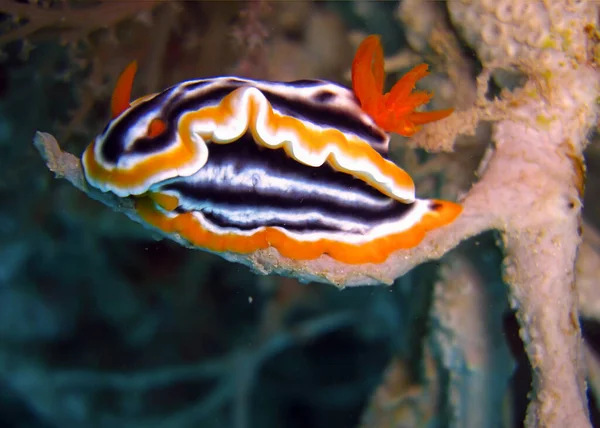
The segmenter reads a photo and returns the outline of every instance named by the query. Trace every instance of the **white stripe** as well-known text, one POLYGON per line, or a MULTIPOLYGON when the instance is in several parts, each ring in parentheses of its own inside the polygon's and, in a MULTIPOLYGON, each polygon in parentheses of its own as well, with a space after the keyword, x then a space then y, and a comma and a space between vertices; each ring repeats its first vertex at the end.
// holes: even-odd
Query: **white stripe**
MULTIPOLYGON (((304 233, 292 232, 280 227, 273 227, 273 229, 279 230, 287 236, 301 242, 315 242, 321 239, 326 239, 353 244, 364 244, 373 240, 394 234, 409 230, 422 220, 423 216, 432 210, 429 209, 430 201, 417 199, 410 212, 401 218, 395 221, 384 222, 372 228, 363 234, 359 234, 346 232, 314 232, 304 233)), ((258 232, 265 230, 265 226, 249 231, 244 231, 234 228, 222 228, 215 225, 206 220, 201 212, 195 211, 192 214, 201 227, 217 235, 222 235, 234 233, 239 236, 244 236, 249 237, 258 232)), ((173 218, 179 214, 162 210, 166 216, 173 218)))
MULTIPOLYGON (((415 191, 414 186, 399 186, 364 157, 357 159, 347 156, 343 152, 335 143, 326 144, 321 151, 311 151, 302 144, 296 133, 291 130, 279 127, 276 132, 270 129, 267 117, 269 103, 259 89, 252 87, 238 89, 239 96, 235 101, 234 113, 225 126, 219 128, 213 119, 195 120, 190 121, 190 132, 204 134, 210 133, 216 143, 235 141, 243 135, 248 128, 249 124, 248 111, 251 99, 258 103, 259 109, 255 126, 258 136, 261 140, 261 144, 273 149, 285 146, 293 155, 295 159, 309 166, 316 167, 322 166, 330 155, 334 157, 337 163, 343 168, 349 171, 365 173, 371 180, 377 183, 399 199, 405 202, 411 202, 415 200, 415 191)), ((398 168, 394 163, 394 167, 398 168)))
MULTIPOLYGON (((338 200, 357 207, 364 206, 371 208, 385 209, 392 200, 383 195, 379 198, 374 198, 354 191, 349 188, 335 187, 316 181, 306 181, 283 176, 277 177, 270 175, 262 168, 246 167, 240 172, 232 165, 218 168, 209 164, 184 180, 177 179, 161 182, 151 188, 151 190, 163 192, 162 187, 173 182, 193 185, 199 183, 208 183, 219 188, 227 188, 247 190, 252 190, 258 197, 279 195, 285 197, 286 193, 298 194, 300 196, 322 195, 327 198, 338 200)), ((175 192, 177 197, 184 201, 186 195, 175 192)), ((193 209, 195 206, 190 206, 185 209, 193 209)), ((197 200, 192 203, 197 205, 197 200)))
MULTIPOLYGON (((157 172, 142 184, 125 188, 93 180, 89 180, 92 185, 103 191, 111 191, 121 197, 142 194, 152 186, 166 180, 180 176, 190 176, 207 164, 208 149, 200 134, 212 134, 211 140, 217 143, 229 143, 234 142, 247 132, 249 125, 249 106, 252 99, 259 105, 256 128, 260 143, 266 147, 274 149, 284 146, 298 162, 314 167, 321 167, 331 155, 344 170, 365 174, 371 181, 375 182, 402 201, 411 202, 415 200, 415 192, 414 185, 406 186, 397 185, 391 178, 385 175, 365 157, 354 159, 348 156, 334 143, 327 144, 318 152, 304 146, 294 131, 290 129, 280 128, 276 131, 270 128, 266 117, 270 107, 268 101, 260 90, 261 87, 289 98, 291 93, 300 99, 309 97, 325 89, 335 93, 338 98, 336 104, 364 122, 372 124, 372 120, 358 106, 351 91, 330 82, 303 88, 293 87, 284 83, 254 81, 234 78, 253 86, 238 88, 238 96, 234 101, 234 112, 225 125, 218 126, 213 119, 191 121, 189 132, 199 154, 198 158, 181 168, 173 168, 157 172)), ((94 155, 98 163, 109 171, 117 168, 124 171, 131 170, 147 159, 149 155, 131 154, 122 155, 114 167, 102 160, 102 139, 97 137, 94 155)), ((122 138, 127 142, 126 150, 137 140, 146 136, 148 127, 152 119, 159 116, 160 108, 156 108, 137 121, 122 138)), ((214 83, 192 90, 185 88, 198 81, 190 81, 173 88, 171 97, 185 92, 187 97, 195 97, 218 86, 225 86, 230 77, 214 78, 214 83)), ((181 145, 180 135, 176 131, 177 141, 166 149, 150 154, 152 156, 167 152, 181 145)), ((324 129, 308 121, 304 121, 304 126, 317 130, 324 129)), ((111 122, 108 133, 125 115, 111 122)), ((183 113, 182 118, 195 112, 183 113)), ((357 138, 368 145, 368 141, 357 138)), ((213 104, 218 105, 221 99, 213 104)), ((344 135, 355 135, 349 132, 344 135)))

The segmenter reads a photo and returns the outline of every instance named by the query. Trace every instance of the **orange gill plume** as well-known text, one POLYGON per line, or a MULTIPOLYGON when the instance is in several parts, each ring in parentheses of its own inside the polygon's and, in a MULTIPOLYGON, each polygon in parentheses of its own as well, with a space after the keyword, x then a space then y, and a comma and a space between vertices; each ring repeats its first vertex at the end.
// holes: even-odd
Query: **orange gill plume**
POLYGON ((426 112, 415 112, 416 108, 428 102, 434 94, 422 91, 413 92, 416 82, 428 74, 427 64, 419 64, 403 76, 393 87, 390 92, 383 94, 385 76, 383 51, 379 36, 373 35, 363 40, 356 52, 352 67, 352 84, 354 92, 365 112, 370 115, 378 126, 388 132, 393 132, 405 136, 410 136, 420 129, 420 125, 442 119, 450 115, 454 109, 426 112))

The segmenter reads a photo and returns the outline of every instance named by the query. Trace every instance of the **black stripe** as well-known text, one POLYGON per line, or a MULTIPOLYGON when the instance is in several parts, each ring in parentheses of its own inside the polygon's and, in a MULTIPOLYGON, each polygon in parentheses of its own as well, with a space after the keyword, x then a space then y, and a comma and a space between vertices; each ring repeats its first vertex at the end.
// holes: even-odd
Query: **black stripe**
MULTIPOLYGON (((348 112, 336 107, 335 103, 318 103, 285 97, 267 90, 262 90, 264 95, 274 108, 283 114, 304 119, 323 127, 337 129, 355 134, 360 138, 378 145, 383 145, 387 139, 387 135, 378 129, 365 123, 357 117, 348 114, 348 112)), ((377 149, 377 145, 372 147, 377 149)))
POLYGON ((321 231, 338 232, 339 228, 319 222, 318 220, 306 219, 294 222, 282 222, 281 220, 273 219, 266 221, 259 222, 259 220, 248 219, 249 221, 242 223, 236 222, 232 222, 230 218, 220 213, 209 212, 203 212, 204 218, 212 224, 224 229, 233 227, 239 230, 246 231, 255 230, 265 226, 274 227, 281 227, 293 232, 310 232, 321 231))
POLYGON ((203 93, 201 97, 196 98, 192 98, 184 94, 180 94, 168 102, 161 112, 160 119, 164 121, 167 125, 167 130, 162 134, 153 138, 141 138, 135 141, 128 152, 139 154, 148 154, 167 149, 176 139, 177 126, 173 124, 177 124, 181 116, 189 111, 196 110, 218 102, 238 87, 227 86, 213 89, 203 93))
MULTIPOLYGON (((154 138, 140 138, 133 143, 127 153, 146 154, 164 150, 174 143, 177 123, 183 114, 216 104, 227 95, 241 86, 252 85, 252 81, 238 80, 233 78, 225 81, 218 81, 213 85, 206 80, 184 83, 186 89, 175 96, 178 86, 167 89, 152 99, 141 103, 124 113, 117 124, 105 135, 101 151, 103 159, 107 162, 116 164, 125 151, 124 137, 127 130, 148 113, 155 110, 159 112, 158 117, 167 124, 166 132, 154 138), (194 97, 189 95, 190 91, 200 89, 204 86, 209 86, 194 97)), ((339 108, 334 103, 318 102, 280 95, 263 88, 262 92, 275 109, 286 115, 308 120, 318 125, 356 134, 359 137, 373 143, 376 150, 387 141, 387 135, 377 128, 365 123, 358 118, 339 108)), ((309 85, 305 81, 289 82, 294 86, 309 85)))
POLYGON ((281 83, 297 88, 304 88, 318 86, 325 84, 329 84, 330 83, 322 80, 312 79, 300 79, 302 80, 298 80, 287 82, 274 82, 277 83, 281 83))
MULTIPOLYGON (((107 127, 103 133, 103 141, 101 149, 102 159, 111 164, 116 164, 125 151, 125 144, 124 137, 129 129, 144 116, 153 110, 159 109, 168 99, 173 88, 169 88, 155 97, 140 104, 134 108, 129 109, 120 116, 118 122, 106 135, 107 127)), ((165 139, 170 137, 173 142, 174 134, 174 130, 170 123, 166 121, 169 130, 159 139, 143 139, 146 140, 151 140, 140 143, 140 147, 145 148, 147 152, 151 152, 150 148, 146 148, 146 145, 153 145, 154 150, 165 147, 165 139)))
MULTIPOLYGON (((178 87, 172 87, 161 93, 152 99, 142 103, 124 113, 115 126, 105 138, 101 151, 103 159, 109 163, 116 164, 121 156, 128 153, 143 154, 149 154, 166 149, 175 142, 177 129, 175 125, 183 114, 187 112, 189 108, 197 109, 199 105, 196 100, 186 97, 186 91, 172 96, 178 87), (124 137, 127 131, 139 120, 153 110, 157 110, 160 114, 156 117, 165 122, 167 129, 163 134, 153 138, 138 138, 126 152, 124 137)), ((216 103, 235 89, 235 87, 224 87, 206 91, 200 101, 204 107, 210 103, 216 103)), ((207 81, 200 81, 188 86, 188 88, 199 88, 207 85, 207 81)))
MULTIPOLYGON (((177 191, 186 201, 208 204, 221 208, 240 209, 247 207, 256 207, 257 211, 267 211, 288 210, 296 213, 300 209, 306 212, 319 213, 331 219, 340 219, 340 230, 344 220, 358 223, 370 228, 381 223, 399 219, 407 214, 414 204, 405 204, 387 197, 366 183, 347 174, 336 171, 327 164, 317 168, 304 165, 288 157, 282 149, 273 150, 260 147, 254 142, 251 135, 247 134, 234 143, 224 145, 216 144, 209 144, 209 155, 207 163, 202 169, 218 171, 225 167, 233 166, 235 173, 240 173, 249 168, 256 168, 264 171, 269 175, 307 183, 307 189, 290 189, 287 193, 275 192, 271 189, 258 189, 250 183, 243 187, 212 179, 203 181, 196 178, 178 178, 167 181, 158 189, 177 191), (326 195, 308 191, 316 189, 309 183, 319 183, 334 189, 349 191, 372 200, 374 204, 358 204, 339 198, 331 198, 326 195)), ((295 230, 330 231, 331 227, 313 221, 307 222, 305 218, 300 218, 295 222, 282 223, 275 220, 269 226, 279 226, 295 230)), ((249 222, 251 226, 230 222, 228 226, 243 229, 252 229, 265 224, 256 225, 249 222)), ((225 219, 219 219, 219 225, 224 224, 225 219)))
POLYGON ((331 102, 336 98, 336 94, 334 92, 327 90, 322 90, 313 95, 312 98, 316 103, 327 103, 331 102))
MULTIPOLYGON (((359 119, 338 108, 333 104, 306 101, 296 98, 283 96, 264 88, 259 89, 274 108, 284 114, 306 120, 321 126, 353 133, 361 138, 379 145, 384 144, 387 139, 387 135, 378 129, 365 123, 359 119)), ((208 105, 215 104, 234 90, 242 86, 249 85, 252 83, 230 79, 225 85, 210 89, 194 97, 188 96, 182 96, 180 102, 174 100, 173 105, 166 114, 165 121, 176 123, 185 112, 198 110, 208 105)))

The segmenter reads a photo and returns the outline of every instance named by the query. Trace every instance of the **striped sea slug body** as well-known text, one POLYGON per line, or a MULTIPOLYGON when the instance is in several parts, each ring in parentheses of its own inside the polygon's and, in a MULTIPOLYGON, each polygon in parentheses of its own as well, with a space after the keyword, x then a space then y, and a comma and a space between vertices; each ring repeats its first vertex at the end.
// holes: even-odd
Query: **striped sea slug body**
POLYGON ((447 201, 416 199, 412 177, 387 158, 389 131, 411 136, 422 124, 448 116, 452 111, 415 112, 415 108, 429 101, 431 94, 413 91, 415 82, 426 74, 426 65, 417 66, 400 80, 389 93, 383 94, 383 55, 378 37, 370 35, 359 47, 352 67, 353 90, 328 81, 306 80, 291 82, 270 82, 231 77, 222 77, 185 81, 161 92, 129 102, 136 64, 129 66, 118 81, 112 101, 112 119, 104 130, 85 151, 82 158, 86 178, 92 186, 125 198, 135 198, 137 212, 147 223, 195 247, 215 252, 250 253, 273 246, 282 256, 300 260, 313 259, 325 254, 341 262, 351 264, 384 262, 392 252, 417 245, 428 231, 451 223, 461 211, 460 205, 447 201))

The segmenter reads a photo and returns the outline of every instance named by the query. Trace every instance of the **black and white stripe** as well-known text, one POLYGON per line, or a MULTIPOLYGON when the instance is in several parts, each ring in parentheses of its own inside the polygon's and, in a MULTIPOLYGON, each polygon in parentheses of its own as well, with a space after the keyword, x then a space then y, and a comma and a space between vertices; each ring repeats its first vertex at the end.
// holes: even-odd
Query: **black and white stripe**
POLYGON ((228 94, 240 87, 254 87, 261 91, 272 106, 275 112, 302 120, 319 127, 336 129, 362 139, 384 156, 387 152, 389 138, 387 134, 375 125, 373 121, 361 108, 351 90, 331 82, 312 80, 304 80, 293 82, 278 82, 260 81, 229 77, 187 81, 166 90, 128 110, 111 122, 98 139, 98 149, 96 156, 99 162, 107 166, 116 165, 127 156, 142 157, 166 150, 176 142, 177 125, 179 120, 184 114, 217 104, 228 94), (167 124, 167 131, 160 136, 151 139, 146 136, 148 122, 155 118, 159 118, 167 124))
POLYGON ((208 144, 209 155, 207 163, 196 173, 188 177, 177 177, 154 185, 151 190, 176 196, 181 203, 174 213, 193 212, 205 228, 217 233, 235 232, 242 234, 250 234, 265 226, 278 227, 290 234, 306 239, 316 239, 338 234, 338 239, 350 241, 373 239, 373 234, 382 235, 409 229, 431 209, 429 201, 417 200, 413 203, 403 203, 385 196, 368 184, 347 174, 336 171, 326 164, 316 168, 304 165, 288 157, 282 149, 266 149, 258 145, 250 134, 246 134, 234 143, 225 145, 208 144))

